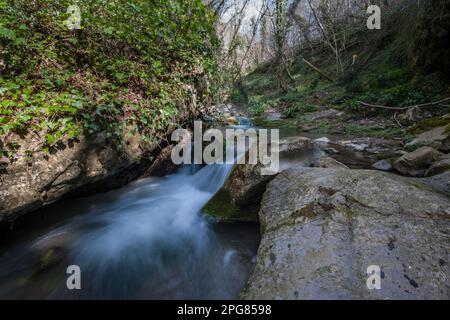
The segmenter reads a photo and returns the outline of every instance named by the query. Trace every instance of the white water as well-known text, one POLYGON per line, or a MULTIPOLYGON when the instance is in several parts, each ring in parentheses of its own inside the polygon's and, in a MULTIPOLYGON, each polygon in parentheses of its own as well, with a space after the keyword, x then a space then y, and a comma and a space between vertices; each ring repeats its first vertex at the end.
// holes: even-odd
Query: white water
POLYGON ((0 298, 52 298, 65 299, 88 298, 195 299, 237 299, 240 289, 244 286, 252 267, 259 240, 257 225, 225 225, 217 224, 202 215, 201 208, 223 184, 232 167, 228 165, 211 165, 194 172, 195 166, 184 167, 176 174, 163 178, 151 178, 139 181, 117 191, 85 199, 65 202, 50 210, 55 214, 75 216, 44 232, 37 238, 25 241, 0 256, 0 298), (67 291, 65 271, 68 265, 79 265, 82 271, 82 291, 67 291), (42 263, 50 254, 50 263, 42 263))

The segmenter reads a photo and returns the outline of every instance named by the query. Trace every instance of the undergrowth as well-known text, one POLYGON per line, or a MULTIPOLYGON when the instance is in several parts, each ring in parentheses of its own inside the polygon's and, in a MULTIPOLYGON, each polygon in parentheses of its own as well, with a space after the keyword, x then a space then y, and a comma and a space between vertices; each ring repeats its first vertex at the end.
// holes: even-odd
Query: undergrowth
POLYGON ((155 138, 155 132, 162 131, 176 123, 179 109, 190 103, 193 91, 197 91, 197 106, 201 106, 214 91, 210 80, 217 72, 212 53, 218 44, 214 28, 215 16, 198 0, 159 0, 77 1, 81 11, 81 30, 70 30, 65 21, 70 17, 66 10, 74 2, 67 0, 44 0, 31 2, 27 0, 0 0, 0 138, 0 155, 12 156, 17 146, 6 144, 7 137, 16 134, 23 136, 32 131, 41 137, 43 150, 48 152, 63 140, 75 139, 82 134, 93 134, 105 130, 110 141, 120 149, 123 139, 124 126, 130 126, 144 137, 150 141, 155 138))

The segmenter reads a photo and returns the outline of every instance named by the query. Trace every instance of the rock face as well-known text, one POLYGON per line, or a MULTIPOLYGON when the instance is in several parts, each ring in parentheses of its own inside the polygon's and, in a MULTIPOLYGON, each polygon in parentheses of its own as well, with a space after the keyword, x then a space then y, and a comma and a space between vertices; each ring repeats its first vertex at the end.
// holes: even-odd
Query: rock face
POLYGON ((377 171, 332 169, 303 169, 290 170, 280 173, 268 186, 262 202, 260 213, 262 236, 255 269, 241 295, 245 299, 449 299, 448 264, 450 225, 450 203, 449 198, 409 179, 377 171), (368 290, 367 285, 367 268, 373 265, 381 267, 381 290, 368 290))
POLYGON ((433 163, 444 155, 431 147, 422 147, 413 152, 407 154, 403 156, 394 163, 394 168, 399 172, 404 175, 408 176, 417 177, 424 176, 427 171, 433 163))
MULTIPOLYGON (((123 185, 139 177, 151 175, 162 175, 174 169, 168 164, 167 151, 170 155, 170 148, 161 150, 157 144, 149 145, 145 144, 137 136, 130 137, 125 147, 124 153, 119 153, 107 142, 105 134, 98 134, 91 137, 81 137, 76 143, 68 143, 53 154, 47 155, 40 151, 34 153, 31 159, 20 157, 14 162, 8 165, 1 175, 0 180, 0 221, 5 220, 10 221, 23 214, 33 211, 67 196, 86 195, 97 192, 106 191, 123 185), (155 156, 157 161, 153 162, 149 157, 155 156)), ((20 144, 22 149, 35 150, 33 137, 29 137, 28 142, 20 144)))
MULTIPOLYGON (((0 159, 0 222, 12 221, 19 216, 36 210, 46 205, 66 197, 83 196, 110 190, 122 186, 135 179, 151 175, 158 176, 168 174, 175 169, 170 160, 170 145, 166 142, 156 143, 149 143, 138 133, 134 133, 133 127, 125 127, 123 134, 123 151, 117 151, 109 141, 103 132, 92 136, 81 136, 75 141, 67 140, 59 145, 49 154, 45 154, 42 150, 42 139, 35 134, 29 134, 25 137, 11 136, 3 143, 16 143, 20 146, 15 161, 11 162, 7 159, 0 159), (27 156, 28 150, 32 151, 32 156, 27 156)), ((179 110, 177 122, 183 124, 197 112, 188 105, 179 110)), ((155 140, 167 141, 167 137, 176 127, 161 130, 154 135, 155 140)))
POLYGON ((406 147, 413 148, 415 147, 426 146, 432 147, 440 151, 445 152, 450 152, 450 130, 449 126, 442 126, 444 127, 439 127, 419 135, 411 142, 406 145, 406 147))

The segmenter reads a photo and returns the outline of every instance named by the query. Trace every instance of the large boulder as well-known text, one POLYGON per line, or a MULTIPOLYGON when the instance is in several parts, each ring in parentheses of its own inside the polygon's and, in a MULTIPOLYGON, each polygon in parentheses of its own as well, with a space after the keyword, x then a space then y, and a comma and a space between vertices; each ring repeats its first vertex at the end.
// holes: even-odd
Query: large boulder
POLYGON ((404 175, 408 176, 417 177, 424 176, 432 164, 444 155, 431 147, 422 147, 413 152, 406 154, 396 161, 393 166, 399 172, 404 175))
POLYGON ((255 269, 240 296, 246 299, 449 299, 448 264, 450 225, 450 199, 410 179, 382 172, 361 170, 298 168, 280 173, 268 186, 262 202, 260 213, 262 236, 255 269), (368 290, 367 283, 369 266, 379 266, 381 270, 381 290, 368 290))
POLYGON ((253 165, 247 164, 245 165, 236 165, 233 169, 224 185, 202 209, 204 213, 222 221, 229 222, 241 221, 242 222, 258 222, 258 213, 262 197, 268 182, 274 178, 274 176, 266 175, 261 175, 262 164, 253 165))
POLYGON ((408 148, 417 148, 423 146, 427 146, 432 147, 440 151, 445 152, 450 152, 450 125, 446 126, 442 126, 426 132, 419 135, 412 141, 405 146, 408 148))
MULTIPOLYGON (((276 175, 262 175, 261 170, 264 167, 259 163, 255 165, 250 164, 240 165, 236 165, 233 169, 224 185, 203 208, 202 211, 206 214, 222 221, 229 222, 243 221, 244 222, 258 222, 258 213, 262 197, 267 185, 276 175)), ((281 139, 279 145, 281 159, 284 156, 301 152, 306 152, 312 151, 317 147, 310 138, 295 136, 281 139)), ((248 151, 245 157, 248 159, 248 151)))

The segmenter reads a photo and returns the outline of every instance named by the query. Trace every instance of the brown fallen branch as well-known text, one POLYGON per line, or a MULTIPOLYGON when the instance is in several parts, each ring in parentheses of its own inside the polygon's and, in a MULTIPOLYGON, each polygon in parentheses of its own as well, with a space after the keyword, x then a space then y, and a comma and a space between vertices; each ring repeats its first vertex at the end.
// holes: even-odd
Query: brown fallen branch
POLYGON ((311 68, 317 72, 328 80, 332 82, 333 82, 333 79, 311 63, 304 58, 303 57, 303 61, 311 68))
POLYGON ((443 99, 439 101, 430 103, 421 104, 413 106, 414 107, 420 107, 418 108, 422 107, 431 106, 439 105, 445 102, 450 101, 450 97, 443 99))
POLYGON ((402 111, 407 109, 408 108, 392 107, 380 105, 371 104, 360 101, 357 101, 355 102, 365 106, 373 108, 385 109, 389 110, 402 111))
POLYGON ((365 106, 373 108, 378 108, 390 110, 399 111, 406 111, 406 110, 414 108, 429 107, 443 104, 445 102, 450 101, 450 97, 438 101, 429 103, 420 104, 406 107, 394 107, 379 105, 366 103, 361 101, 357 101, 355 102, 365 106))

